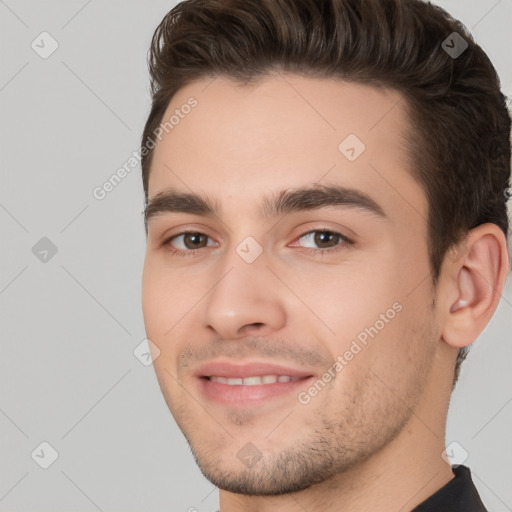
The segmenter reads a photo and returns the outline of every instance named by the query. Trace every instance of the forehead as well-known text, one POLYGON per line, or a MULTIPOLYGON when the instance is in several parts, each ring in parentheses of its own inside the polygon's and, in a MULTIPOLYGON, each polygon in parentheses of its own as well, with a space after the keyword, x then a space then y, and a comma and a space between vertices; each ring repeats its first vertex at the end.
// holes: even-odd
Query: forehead
POLYGON ((396 203, 400 193, 410 197, 420 210, 425 207, 422 191, 411 175, 410 155, 406 149, 406 136, 410 128, 405 101, 397 91, 333 79, 309 78, 291 74, 274 74, 249 85, 239 84, 226 77, 208 78, 191 83, 176 93, 163 116, 162 124, 174 116, 171 128, 164 132, 154 151, 149 183, 149 198, 153 197, 170 187, 207 194, 213 197, 225 198, 235 194, 245 196, 247 206, 256 195, 266 195, 269 191, 328 181, 380 194, 385 202, 396 203), (402 189, 397 197, 397 187, 402 189))

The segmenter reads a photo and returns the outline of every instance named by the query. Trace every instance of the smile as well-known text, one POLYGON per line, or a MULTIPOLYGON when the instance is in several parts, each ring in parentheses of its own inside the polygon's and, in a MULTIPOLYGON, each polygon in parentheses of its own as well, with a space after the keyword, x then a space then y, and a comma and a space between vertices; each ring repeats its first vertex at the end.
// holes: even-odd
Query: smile
POLYGON ((303 368, 294 368, 288 365, 272 363, 265 361, 234 361, 221 359, 209 361, 199 366, 195 372, 197 389, 205 401, 221 405, 233 407, 246 408, 260 407, 275 400, 294 400, 298 392, 314 378, 311 371, 303 368))
POLYGON ((277 382, 288 382, 301 379, 302 377, 298 376, 276 375, 265 375, 261 376, 252 376, 243 378, 235 377, 229 377, 213 376, 209 377, 209 380, 215 382, 234 386, 238 386, 242 385, 246 386, 250 386, 266 384, 274 384, 277 382))

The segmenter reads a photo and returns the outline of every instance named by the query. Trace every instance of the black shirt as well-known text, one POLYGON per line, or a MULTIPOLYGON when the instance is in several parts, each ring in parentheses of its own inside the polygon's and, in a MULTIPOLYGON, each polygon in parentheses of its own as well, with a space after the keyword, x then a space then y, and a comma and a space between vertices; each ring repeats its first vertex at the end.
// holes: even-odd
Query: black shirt
POLYGON ((455 477, 446 484, 440 489, 411 511, 412 512, 488 512, 481 500, 477 490, 472 480, 470 469, 464 465, 452 466, 455 477))

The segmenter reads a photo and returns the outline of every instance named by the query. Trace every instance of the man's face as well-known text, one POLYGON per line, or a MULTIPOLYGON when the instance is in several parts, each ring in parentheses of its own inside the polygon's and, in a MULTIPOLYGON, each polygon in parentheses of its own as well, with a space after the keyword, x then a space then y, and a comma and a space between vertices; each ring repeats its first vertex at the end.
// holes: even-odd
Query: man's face
POLYGON ((412 178, 404 142, 409 125, 399 93, 331 80, 275 75, 254 86, 240 86, 225 78, 197 81, 178 91, 168 108, 163 123, 178 109, 181 118, 155 148, 149 183, 149 203, 170 192, 196 195, 210 202, 215 211, 209 214, 184 200, 167 203, 168 210, 150 216, 143 282, 143 307, 147 336, 161 352, 153 363, 166 401, 187 440, 202 471, 216 486, 239 493, 276 494, 303 489, 362 462, 399 435, 423 396, 440 336, 435 310, 427 249, 427 203, 423 190, 412 178), (313 190, 292 200, 284 198, 271 208, 282 193, 291 194, 305 188, 313 190), (327 186, 345 189, 341 195, 325 194, 327 186), (181 109, 191 96, 198 102, 194 109, 181 109))

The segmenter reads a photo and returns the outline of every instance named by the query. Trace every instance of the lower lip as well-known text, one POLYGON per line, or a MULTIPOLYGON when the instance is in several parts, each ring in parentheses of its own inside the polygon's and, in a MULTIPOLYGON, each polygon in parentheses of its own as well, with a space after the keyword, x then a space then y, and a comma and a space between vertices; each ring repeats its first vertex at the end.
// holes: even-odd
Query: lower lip
POLYGON ((293 381, 258 385, 230 385, 213 381, 206 378, 199 378, 199 384, 202 394, 209 400, 224 404, 238 406, 251 406, 260 405, 272 399, 284 396, 293 393, 297 394, 313 377, 305 377, 305 378, 293 381))

